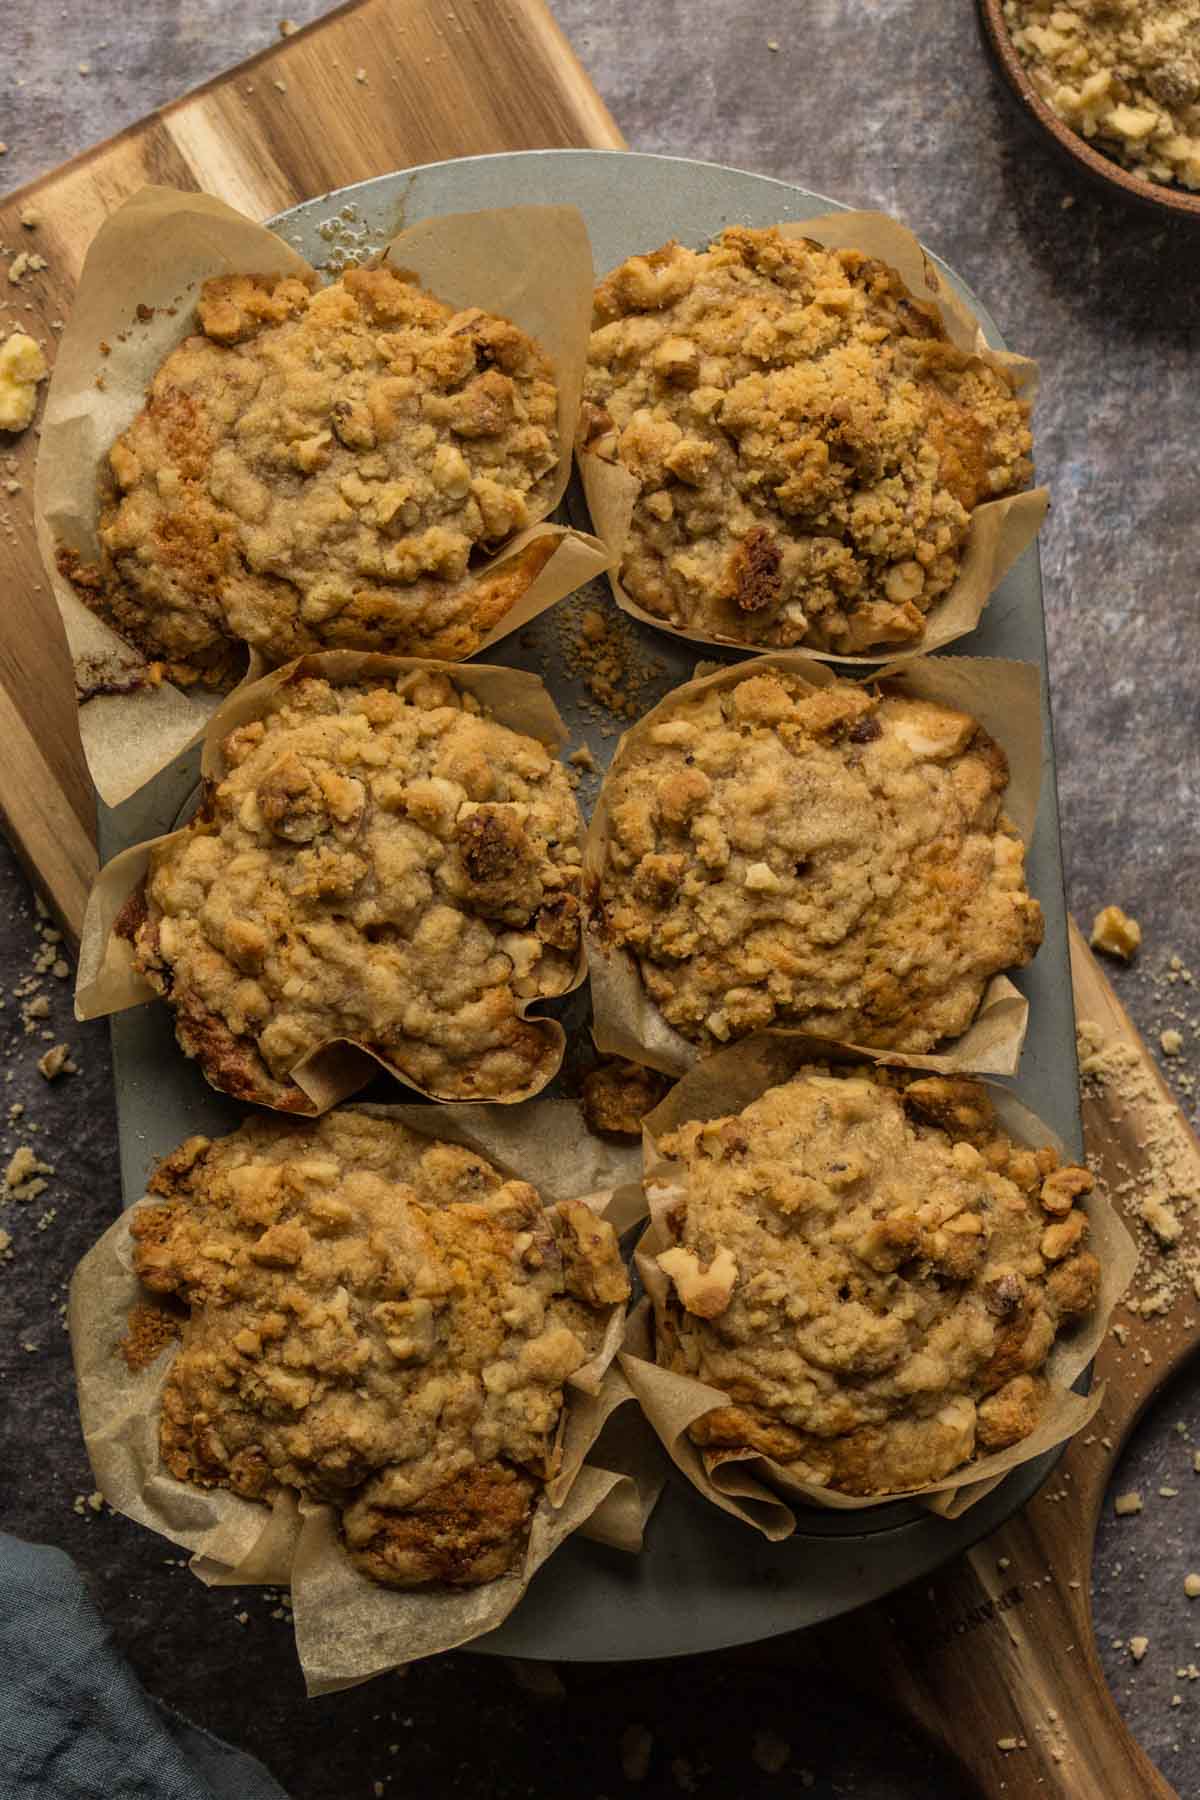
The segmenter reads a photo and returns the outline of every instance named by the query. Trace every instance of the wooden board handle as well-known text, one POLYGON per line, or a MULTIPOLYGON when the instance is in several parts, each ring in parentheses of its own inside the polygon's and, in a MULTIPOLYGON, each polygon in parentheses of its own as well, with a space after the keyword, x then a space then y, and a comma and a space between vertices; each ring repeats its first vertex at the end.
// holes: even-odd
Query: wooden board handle
POLYGON ((926 1581, 821 1631, 827 1650, 841 1673, 928 1734, 956 1761, 984 1795, 1024 1800, 1176 1800, 1175 1791, 1141 1749, 1117 1710, 1095 1650, 1086 1581, 1075 1587, 1056 1581, 1048 1568, 1045 1520, 1059 1505, 1040 1496, 1000 1533, 926 1581))

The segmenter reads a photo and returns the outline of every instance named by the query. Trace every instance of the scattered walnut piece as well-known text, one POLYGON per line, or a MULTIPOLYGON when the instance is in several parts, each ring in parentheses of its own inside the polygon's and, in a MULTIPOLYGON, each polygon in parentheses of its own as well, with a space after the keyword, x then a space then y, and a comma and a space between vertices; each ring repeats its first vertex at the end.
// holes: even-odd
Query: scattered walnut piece
MULTIPOLYGON (((40 346, 26 332, 14 331, 0 346, 0 430, 13 433, 22 432, 32 423, 37 407, 37 389, 49 371, 40 346)), ((17 267, 15 262, 10 268, 10 280, 14 279, 12 271, 17 267)))
POLYGON ((1133 1635, 1129 1641, 1129 1648, 1132 1659, 1136 1663, 1140 1663, 1144 1657, 1149 1646, 1149 1640, 1147 1636, 1141 1635, 1133 1635))
POLYGON ((1116 1515, 1121 1517, 1139 1514, 1143 1509, 1143 1502, 1140 1492, 1131 1489, 1116 1496, 1114 1502, 1114 1511, 1116 1515))
POLYGON ((1108 905, 1095 915, 1090 941, 1092 946, 1106 954, 1127 961, 1131 960, 1141 944, 1142 933, 1137 921, 1126 914, 1118 906, 1108 905))
POLYGON ((69 1045, 64 1042, 53 1045, 37 1061, 38 1070, 48 1082, 55 1080, 61 1074, 72 1074, 77 1072, 77 1066, 71 1058, 69 1045))

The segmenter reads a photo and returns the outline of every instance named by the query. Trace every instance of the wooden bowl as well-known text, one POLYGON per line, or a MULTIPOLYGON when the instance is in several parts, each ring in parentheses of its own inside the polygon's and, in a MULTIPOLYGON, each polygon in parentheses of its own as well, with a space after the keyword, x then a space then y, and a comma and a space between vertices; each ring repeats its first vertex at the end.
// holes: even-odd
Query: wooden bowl
POLYGON ((1088 180, 1113 195, 1154 209, 1159 214, 1200 220, 1200 195, 1177 186, 1160 184, 1134 173, 1099 151, 1055 114, 1037 91, 1011 39, 1001 0, 977 0, 981 32, 996 67, 1027 126, 1050 140, 1053 147, 1088 180))

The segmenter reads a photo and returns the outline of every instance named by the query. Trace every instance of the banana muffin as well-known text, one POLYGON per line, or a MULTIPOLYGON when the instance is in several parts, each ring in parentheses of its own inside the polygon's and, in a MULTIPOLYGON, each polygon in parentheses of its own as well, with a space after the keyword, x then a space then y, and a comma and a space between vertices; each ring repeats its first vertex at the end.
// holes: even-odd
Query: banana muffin
POLYGON ((602 791, 610 835, 593 902, 592 928, 601 951, 627 951, 636 961, 644 988, 671 1027, 705 1051, 758 1029, 785 1027, 880 1049, 924 1053, 969 1027, 990 976, 1029 961, 1043 937, 1042 910, 1025 889, 1023 845, 1002 807, 1009 771, 1003 751, 969 714, 905 694, 901 683, 811 685, 797 674, 773 669, 717 684, 694 684, 667 698, 618 757, 602 791))
POLYGON ((554 537, 538 539, 498 570, 480 575, 473 565, 545 512, 559 458, 556 380, 539 345, 508 321, 474 309, 456 311, 389 268, 355 269, 316 291, 296 276, 223 276, 204 282, 197 308, 198 331, 169 354, 151 381, 144 409, 112 446, 101 481, 98 565, 62 551, 59 564, 91 607, 175 681, 227 685, 251 644, 274 664, 324 647, 377 650, 457 660, 470 655, 530 584, 555 547, 554 537))
POLYGON ((577 1200, 545 1209, 536 1190, 466 1148, 418 1135, 396 1122, 346 1111, 313 1124, 255 1118, 224 1139, 192 1138, 160 1164, 149 1185, 155 1202, 134 1213, 135 1271, 153 1294, 177 1297, 188 1309, 163 1391, 159 1438, 162 1462, 174 1477, 268 1503, 284 1489, 339 1508, 347 1554, 363 1573, 387 1586, 470 1585, 493 1580, 521 1562, 537 1497, 559 1466, 558 1429, 566 1380, 599 1350, 609 1307, 624 1300, 630 1289, 612 1228, 577 1200))
POLYGON ((1036 1427, 1048 1397, 1045 1363, 1057 1337, 1093 1309, 1100 1265, 1086 1246, 1089 1219, 1077 1203, 1094 1185, 1086 1169, 1060 1166, 1053 1149, 1021 1147, 999 1128, 986 1089, 969 1080, 812 1066, 765 1093, 736 1116, 685 1125, 660 1141, 684 1191, 665 1216, 673 1243, 656 1258, 671 1286, 657 1316, 657 1361, 725 1392, 730 1402, 698 1418, 690 1434, 705 1450, 746 1449, 773 1459, 798 1480, 861 1495, 902 1491, 943 1479, 978 1456, 1017 1444, 1036 1427))
POLYGON ((625 590, 644 610, 681 630, 772 648, 807 647, 849 655, 919 639, 931 606, 955 586, 974 507, 1028 486, 1032 473, 1029 410, 1000 368, 950 341, 936 307, 913 297, 893 268, 853 250, 832 250, 769 230, 732 227, 700 253, 673 242, 618 267, 596 289, 582 428, 583 447, 629 471, 639 485, 619 574, 625 590))
POLYGON ((500 724, 444 672, 418 669, 389 685, 338 686, 312 675, 294 674, 271 695, 261 716, 234 729, 221 746, 225 771, 186 828, 152 849, 146 878, 123 908, 115 930, 133 944, 135 964, 175 1010, 177 1040, 214 1086, 243 1099, 301 1112, 314 1108, 290 1073, 322 1045, 341 1038, 365 1046, 412 1084, 441 1099, 518 1099, 544 1087, 560 1061, 558 1028, 522 1015, 527 1002, 565 992, 575 981, 579 957, 580 818, 566 772, 545 744, 500 724))

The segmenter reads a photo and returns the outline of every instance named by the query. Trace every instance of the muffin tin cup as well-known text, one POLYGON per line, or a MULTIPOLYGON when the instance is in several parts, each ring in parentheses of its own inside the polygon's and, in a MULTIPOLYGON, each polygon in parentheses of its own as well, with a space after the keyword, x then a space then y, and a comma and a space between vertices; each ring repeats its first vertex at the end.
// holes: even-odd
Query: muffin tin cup
MULTIPOLYGON (((1089 1220, 1089 1246, 1101 1264, 1100 1290, 1093 1311, 1075 1331, 1055 1341, 1043 1370, 1051 1389, 1036 1430, 1014 1447, 971 1462, 943 1479, 903 1492, 859 1497, 798 1479, 776 1461, 750 1450, 701 1450, 688 1437, 688 1427, 707 1412, 728 1403, 727 1394, 693 1378, 660 1368, 654 1360, 655 1325, 670 1300, 671 1285, 655 1259, 670 1243, 665 1214, 688 1197, 685 1174, 659 1152, 660 1139, 686 1122, 733 1115, 814 1060, 870 1067, 874 1059, 813 1040, 761 1035, 711 1057, 692 1070, 644 1121, 644 1181, 650 1221, 637 1246, 634 1260, 647 1295, 632 1314, 619 1361, 642 1409, 676 1466, 707 1499, 776 1542, 797 1530, 796 1505, 856 1512, 909 1499, 950 1520, 962 1516, 1015 1468, 1056 1447, 1087 1424, 1103 1402, 1103 1383, 1080 1395, 1071 1388, 1097 1352, 1115 1308, 1130 1283, 1137 1260, 1136 1246, 1106 1194, 1097 1188, 1081 1202, 1089 1220)), ((1030 1147, 1050 1145, 1069 1163, 1058 1136, 1007 1089, 984 1080, 1000 1126, 1017 1142, 1030 1147)))
MULTIPOLYGON (((372 683, 392 685, 407 674, 440 673, 477 699, 499 723, 539 741, 555 756, 567 741, 567 730, 541 679, 529 672, 475 663, 460 664, 351 651, 331 651, 303 657, 237 689, 211 717, 204 739, 200 773, 206 790, 226 774, 221 745, 230 731, 260 716, 270 699, 289 683, 305 677, 320 677, 340 686, 372 683)), ((517 1017, 536 1023, 549 1053, 534 1084, 516 1093, 463 1102, 461 1096, 442 1096, 420 1087, 384 1056, 363 1043, 341 1038, 329 1040, 284 1074, 299 1092, 285 1107, 261 1095, 243 1096, 271 1109, 314 1118, 367 1085, 380 1070, 405 1087, 432 1100, 448 1099, 471 1105, 513 1105, 543 1091, 560 1069, 568 1039, 559 1020, 536 1016, 535 1007, 575 991, 587 977, 586 953, 582 943, 570 978, 561 988, 517 1002, 517 1017)), ((113 932, 119 913, 147 876, 152 851, 185 835, 187 827, 133 846, 115 857, 100 871, 90 895, 82 931, 75 992, 75 1015, 81 1019, 101 1017, 158 998, 155 989, 135 968, 132 946, 113 932)))
MULTIPOLYGON (((165 357, 194 329, 194 304, 204 280, 231 273, 312 277, 312 269, 284 238, 210 196, 148 185, 107 218, 89 249, 69 322, 61 338, 45 406, 35 485, 35 518, 43 562, 61 616, 74 666, 82 744, 100 798, 113 807, 136 792, 200 736, 220 697, 153 680, 147 657, 91 611, 56 566, 60 546, 93 563, 98 558, 98 483, 109 448, 143 408, 147 386, 165 357)), ((472 653, 478 654, 608 567, 607 551, 593 536, 544 522, 561 501, 570 473, 589 327, 593 275, 590 243, 582 215, 571 206, 518 206, 425 219, 401 232, 380 250, 380 258, 456 307, 477 307, 512 319, 550 355, 558 387, 559 461, 530 498, 530 527, 470 571, 482 576, 522 557, 537 537, 554 536, 556 551, 521 591, 522 569, 511 570, 518 598, 472 653)))
MULTIPOLYGON (((655 725, 666 719, 682 697, 730 687, 772 669, 793 674, 821 689, 839 678, 837 671, 801 652, 778 652, 731 665, 675 689, 622 736, 597 800, 585 843, 583 869, 588 918, 585 933, 594 1020, 593 1033, 599 1051, 641 1061, 672 1076, 682 1076, 699 1062, 705 1052, 672 1027, 645 991, 634 955, 606 940, 599 917, 598 895, 611 839, 610 799, 614 780, 655 725)), ((1031 664, 994 659, 940 656, 890 663, 863 681, 898 680, 909 694, 971 713, 1007 753, 1010 775, 1003 806, 1027 849, 1033 838, 1041 779, 1040 672, 1031 664)), ((909 1054, 850 1044, 840 1046, 887 1063, 932 1071, 1008 1075, 1016 1073, 1028 1020, 1028 1003, 1008 977, 999 973, 988 982, 969 1030, 938 1053, 909 1054)))
MULTIPOLYGON (((84 1435, 98 1488, 110 1506, 191 1552, 191 1571, 209 1586, 290 1586, 298 1655, 310 1695, 350 1686, 396 1666, 468 1643, 499 1625, 520 1601, 536 1571, 576 1530, 629 1554, 640 1550, 643 1526, 661 1487, 661 1478, 634 1454, 604 1468, 589 1460, 606 1421, 632 1397, 614 1360, 626 1323, 623 1303, 609 1307, 602 1347, 567 1383, 558 1444, 559 1466, 536 1505, 524 1566, 477 1589, 386 1590, 357 1572, 342 1550, 334 1508, 284 1496, 269 1509, 220 1489, 204 1489, 176 1480, 162 1467, 158 1444, 160 1401, 174 1351, 169 1346, 148 1368, 133 1373, 118 1352, 132 1307, 150 1298, 134 1274, 130 1221, 134 1208, 115 1222, 80 1263, 70 1289, 69 1322, 84 1435)), ((377 1106, 362 1109, 429 1137, 461 1143, 535 1186, 550 1205, 575 1196, 622 1228, 640 1202, 636 1151, 613 1151, 585 1133, 576 1107, 554 1101, 534 1103, 524 1115, 527 1131, 516 1138, 507 1115, 469 1107, 377 1106)))
MULTIPOLYGON (((975 506, 970 518, 959 576, 950 591, 931 606, 921 638, 907 649, 882 643, 869 654, 851 655, 799 646, 805 656, 854 667, 921 656, 965 636, 976 626, 989 599, 1017 558, 1035 539, 1048 510, 1049 494, 1045 487, 1036 487, 975 506)), ((979 321, 943 278, 912 233, 886 214, 869 211, 842 211, 777 226, 783 238, 812 240, 831 250, 852 248, 894 267, 914 297, 936 304, 951 342, 1002 373, 1018 395, 1033 406, 1038 388, 1038 365, 1031 359, 989 347, 979 321)), ((747 636, 723 636, 678 626, 638 605, 620 581, 620 568, 640 487, 637 478, 609 455, 598 452, 591 440, 581 435, 576 455, 592 524, 610 553, 609 578, 616 604, 634 619, 687 641, 723 649, 772 650, 747 636)))

